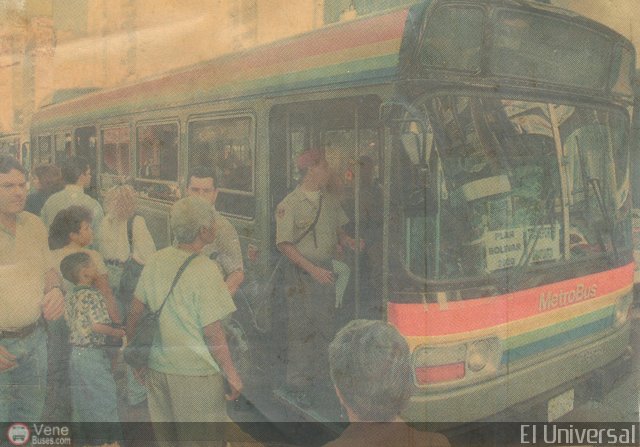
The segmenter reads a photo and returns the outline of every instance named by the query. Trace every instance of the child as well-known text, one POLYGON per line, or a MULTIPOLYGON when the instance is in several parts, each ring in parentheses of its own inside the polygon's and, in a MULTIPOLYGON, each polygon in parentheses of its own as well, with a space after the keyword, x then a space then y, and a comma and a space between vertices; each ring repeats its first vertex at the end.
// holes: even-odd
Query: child
MULTIPOLYGON (((81 206, 71 206, 60 211, 55 217, 49 229, 49 244, 55 264, 59 265, 61 260, 68 255, 77 252, 85 252, 91 257, 97 268, 97 273, 94 285, 103 295, 111 319, 115 322, 120 323, 121 319, 112 290, 109 284, 108 272, 101 255, 96 251, 86 248, 93 242, 92 221, 91 211, 81 206)), ((73 286, 69 283, 64 283, 67 290, 73 286)))
MULTIPOLYGON (((118 422, 116 385, 111 372, 110 360, 104 348, 107 336, 123 338, 125 330, 109 326, 112 322, 108 314, 103 295, 93 285, 98 275, 97 268, 90 255, 84 252, 78 252, 67 256, 60 262, 60 270, 65 279, 75 285, 67 295, 65 302, 65 315, 70 331, 69 340, 72 347, 70 363, 71 393, 74 422, 118 422)), ((104 437, 114 439, 108 433, 104 437)), ((94 439, 97 434, 91 433, 94 439)), ((102 443, 107 439, 101 439, 102 443)))
MULTIPOLYGON (((49 229, 49 245, 54 263, 59 270, 60 262, 65 256, 77 252, 85 252, 91 256, 100 273, 97 277, 94 286, 101 291, 106 300, 111 319, 116 322, 121 321, 116 308, 112 292, 109 286, 106 268, 98 252, 85 248, 92 242, 92 231, 91 227, 92 215, 88 209, 78 206, 71 206, 60 211, 53 220, 49 229)), ((72 413, 70 400, 68 367, 71 348, 69 344, 69 330, 63 318, 51 322, 47 325, 48 339, 47 345, 48 361, 47 392, 44 420, 49 421, 69 421, 72 413)), ((74 285, 64 280, 64 288, 68 293, 74 285)))

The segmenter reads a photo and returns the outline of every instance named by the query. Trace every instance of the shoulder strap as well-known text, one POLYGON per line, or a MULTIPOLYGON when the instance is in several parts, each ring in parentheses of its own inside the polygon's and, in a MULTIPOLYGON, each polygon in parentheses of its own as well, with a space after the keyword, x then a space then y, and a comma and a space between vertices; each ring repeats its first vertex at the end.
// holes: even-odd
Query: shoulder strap
POLYGON ((136 214, 134 214, 127 222, 127 234, 129 246, 130 256, 132 255, 133 251, 133 225, 136 214))
POLYGON ((161 312, 169 297, 172 294, 173 290, 179 279, 189 264, 193 259, 199 255, 199 253, 193 253, 186 259, 177 272, 168 293, 159 309, 154 313, 159 317, 161 312))
POLYGON ((319 197, 319 202, 318 209, 315 216, 314 220, 309 227, 305 230, 303 234, 298 237, 294 242, 293 240, 293 245, 297 245, 305 237, 312 231, 313 231, 319 219, 320 214, 321 212, 323 200, 323 196, 321 193, 319 197))

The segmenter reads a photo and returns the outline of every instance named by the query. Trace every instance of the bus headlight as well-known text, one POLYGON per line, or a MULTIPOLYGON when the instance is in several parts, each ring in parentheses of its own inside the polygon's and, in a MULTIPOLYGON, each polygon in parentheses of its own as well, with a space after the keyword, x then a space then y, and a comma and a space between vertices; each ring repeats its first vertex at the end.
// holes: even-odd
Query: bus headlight
POLYGON ((471 372, 479 372, 485 369, 492 372, 496 370, 498 362, 500 358, 500 341, 496 338, 490 338, 472 342, 468 344, 467 359, 467 366, 471 372))
POLYGON ((420 386, 431 384, 453 381, 463 379, 465 375, 465 365, 466 345, 462 344, 455 345, 446 345, 434 347, 428 346, 423 346, 419 347, 414 351, 413 358, 414 371, 416 384, 420 386))
POLYGON ((627 321, 631 310, 631 306, 633 299, 633 295, 634 294, 630 293, 618 299, 616 303, 614 319, 614 327, 620 327, 624 325, 627 321))

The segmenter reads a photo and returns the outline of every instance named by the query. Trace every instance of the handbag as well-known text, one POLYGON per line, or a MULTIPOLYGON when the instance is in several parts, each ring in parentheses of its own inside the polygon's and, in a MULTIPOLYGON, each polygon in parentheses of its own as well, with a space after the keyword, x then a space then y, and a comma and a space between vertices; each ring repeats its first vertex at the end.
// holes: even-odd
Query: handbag
POLYGON ((123 303, 127 305, 131 303, 138 281, 144 266, 136 261, 133 257, 133 222, 136 216, 135 215, 127 221, 127 233, 130 253, 128 259, 123 264, 123 268, 117 293, 118 299, 123 303))
POLYGON ((187 258, 181 266, 175 276, 168 293, 159 309, 153 312, 148 309, 139 320, 135 333, 125 348, 123 354, 125 362, 134 369, 147 368, 152 344, 156 333, 159 329, 159 318, 163 308, 182 274, 189 264, 200 253, 194 253, 187 258))

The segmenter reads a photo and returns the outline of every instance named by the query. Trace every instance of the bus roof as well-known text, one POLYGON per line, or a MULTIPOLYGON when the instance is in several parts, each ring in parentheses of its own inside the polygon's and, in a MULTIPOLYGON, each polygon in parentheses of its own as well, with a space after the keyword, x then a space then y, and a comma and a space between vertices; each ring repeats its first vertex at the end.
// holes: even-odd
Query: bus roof
POLYGON ((61 103, 44 107, 34 115, 33 126, 44 127, 58 125, 67 120, 78 122, 94 119, 103 115, 114 116, 187 104, 193 104, 258 95, 276 95, 303 89, 320 89, 324 87, 370 84, 390 81, 396 76, 399 51, 408 8, 404 8, 379 15, 363 17, 352 21, 340 23, 294 37, 224 56, 155 78, 134 84, 93 93, 61 103))
MULTIPOLYGON (((239 52, 226 55, 133 84, 96 92, 43 107, 33 117, 34 128, 48 128, 61 125, 89 123, 103 116, 117 116, 190 104, 197 104, 230 99, 269 95, 274 96, 299 91, 384 83, 408 76, 406 69, 415 50, 424 15, 439 0, 425 0, 411 8, 406 7, 375 15, 364 16, 354 20, 335 24, 299 35, 239 52), (408 34, 401 51, 404 31, 408 34)), ((577 20, 629 42, 613 30, 570 11, 535 2, 519 0, 501 0, 500 5, 522 7, 549 12, 577 20)), ((490 3, 495 0, 475 0, 475 2, 490 3)), ((452 3, 470 3, 463 0, 452 3)), ((440 0, 444 5, 450 0, 440 0)))

